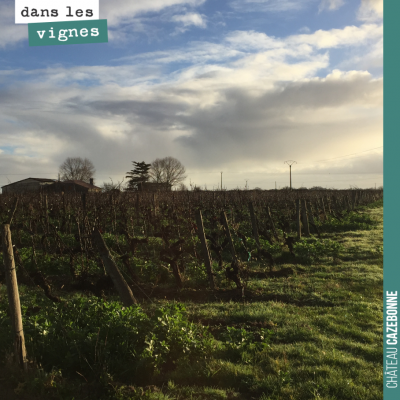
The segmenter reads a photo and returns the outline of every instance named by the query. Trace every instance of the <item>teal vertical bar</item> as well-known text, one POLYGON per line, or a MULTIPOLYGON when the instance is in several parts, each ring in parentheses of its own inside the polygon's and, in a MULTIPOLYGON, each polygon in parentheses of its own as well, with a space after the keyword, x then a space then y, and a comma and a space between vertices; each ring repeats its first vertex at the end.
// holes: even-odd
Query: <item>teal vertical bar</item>
POLYGON ((399 254, 400 240, 400 181, 399 177, 400 143, 400 0, 384 0, 384 282, 384 291, 383 295, 384 305, 383 332, 383 386, 384 400, 400 400, 399 363, 399 338, 398 331, 399 317, 397 305, 398 296, 400 292, 400 258, 399 254), (391 293, 392 304, 388 302, 388 293, 391 293))

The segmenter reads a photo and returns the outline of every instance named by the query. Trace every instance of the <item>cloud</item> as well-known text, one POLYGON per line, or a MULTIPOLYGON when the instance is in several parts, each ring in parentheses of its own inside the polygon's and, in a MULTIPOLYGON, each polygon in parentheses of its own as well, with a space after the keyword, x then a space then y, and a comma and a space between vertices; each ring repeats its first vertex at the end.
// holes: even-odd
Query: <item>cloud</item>
POLYGON ((330 11, 339 9, 340 7, 344 5, 344 0, 322 0, 319 6, 319 12, 320 12, 324 10, 328 10, 330 11))
POLYGON ((281 12, 296 11, 306 8, 309 4, 314 2, 316 0, 235 0, 230 3, 231 7, 238 11, 245 12, 273 12, 277 13, 281 12))
POLYGON ((365 154, 357 155, 345 158, 335 159, 326 161, 311 163, 301 163, 296 166, 297 171, 301 174, 346 174, 383 174, 383 153, 381 148, 365 154))
MULTIPOLYGON (((100 3, 100 19, 107 19, 110 35, 110 39, 118 38, 118 41, 124 40, 136 30, 143 31, 143 26, 137 17, 150 13, 159 12, 166 9, 175 7, 178 10, 185 7, 194 8, 199 6, 205 2, 205 0, 154 0, 150 1, 144 0, 127 1, 123 0, 102 0, 100 3), (120 32, 121 25, 130 24, 129 32, 120 32), (114 29, 118 27, 118 32, 114 29)), ((28 32, 27 25, 15 25, 15 8, 14 1, 10 0, 2 0, 0 7, 0 49, 10 45, 16 45, 17 43, 28 39, 28 32)))
MULTIPOLYGON (((350 50, 380 39, 381 31, 379 25, 370 24, 361 26, 277 38, 253 31, 228 33, 219 43, 199 42, 188 43, 187 47, 167 52, 155 52, 120 60, 118 66, 49 67, 41 70, 25 71, 0 71, 0 123, 3 129, 0 135, 0 149, 12 143, 17 149, 11 154, 1 154, 0 169, 6 173, 53 171, 55 177, 59 164, 68 156, 89 157, 97 167, 97 180, 121 179, 130 168, 132 160, 151 162, 155 158, 169 155, 180 159, 188 169, 208 171, 224 167, 232 171, 238 170, 281 173, 279 166, 289 157, 298 160, 320 160, 342 154, 382 145, 382 79, 373 77, 369 72, 351 68, 330 70, 328 50, 341 47, 350 50), (177 70, 170 67, 177 59, 186 66, 177 70)), ((362 171, 339 160, 333 164, 344 172, 362 171)), ((365 163, 364 172, 380 173, 375 162, 365 163)))
POLYGON ((377 41, 366 48, 353 49, 353 51, 339 63, 337 67, 345 69, 352 68, 356 68, 362 70, 382 70, 383 64, 383 37, 377 41))
POLYGON ((154 0, 150 1, 146 0, 137 0, 128 2, 124 0, 103 0, 100 6, 100 18, 107 18, 109 26, 117 26, 124 23, 130 22, 130 18, 147 13, 151 13, 158 12, 167 8, 176 6, 198 7, 206 1, 204 0, 154 0))
POLYGON ((15 25, 15 8, 14 1, 7 0, 3 0, 0 4, 0 48, 4 48, 10 45, 14 45, 23 40, 28 38, 28 30, 27 25, 15 25))
POLYGON ((357 15, 360 20, 372 22, 378 20, 382 20, 383 16, 383 0, 361 0, 361 4, 357 15))
POLYGON ((182 23, 184 27, 187 27, 193 25, 197 27, 205 28, 207 24, 204 18, 204 17, 197 13, 185 13, 187 14, 179 15, 175 15, 172 17, 172 21, 182 23))
POLYGON ((290 47, 294 50, 300 45, 304 46, 299 51, 304 51, 305 46, 309 45, 317 49, 326 49, 365 44, 372 40, 380 39, 383 35, 383 30, 382 25, 374 24, 365 24, 359 27, 353 26, 348 26, 342 29, 320 30, 307 34, 298 34, 290 36, 283 39, 279 39, 262 33, 251 31, 238 31, 228 34, 227 41, 233 44, 238 48, 244 48, 249 47, 253 49, 275 49, 285 47, 290 47))

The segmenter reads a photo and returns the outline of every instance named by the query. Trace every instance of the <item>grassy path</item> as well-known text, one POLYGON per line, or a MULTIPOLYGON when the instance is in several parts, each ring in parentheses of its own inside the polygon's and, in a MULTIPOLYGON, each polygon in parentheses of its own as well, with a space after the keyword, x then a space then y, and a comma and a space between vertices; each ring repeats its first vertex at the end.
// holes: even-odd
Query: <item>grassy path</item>
MULTIPOLYGON (((326 260, 317 265, 297 266, 295 275, 289 277, 265 280, 251 280, 249 288, 288 299, 287 301, 211 303, 203 304, 186 302, 186 306, 195 319, 207 323, 214 332, 223 331, 225 326, 245 327, 249 330, 265 327, 273 332, 268 350, 257 353, 236 351, 215 352, 210 359, 195 366, 183 365, 169 377, 177 384, 207 386, 201 397, 198 389, 192 391, 193 398, 237 398, 274 399, 377 400, 382 398, 382 300, 383 270, 381 249, 383 238, 383 208, 376 208, 365 211, 378 223, 373 230, 351 231, 322 235, 342 243, 345 249, 338 260, 326 260), (216 388, 213 395, 211 387, 216 388)), ((180 391, 176 388, 172 392, 176 394, 180 391)))

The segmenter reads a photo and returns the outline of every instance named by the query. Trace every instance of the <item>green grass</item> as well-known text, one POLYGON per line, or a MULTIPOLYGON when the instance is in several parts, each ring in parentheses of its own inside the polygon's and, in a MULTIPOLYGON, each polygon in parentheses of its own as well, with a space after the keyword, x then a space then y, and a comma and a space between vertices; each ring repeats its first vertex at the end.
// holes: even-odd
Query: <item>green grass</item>
MULTIPOLYGON (((317 399, 332 400, 382 400, 382 354, 383 210, 380 204, 375 204, 349 219, 322 232, 322 239, 329 239, 341 244, 340 254, 321 253, 317 260, 292 259, 287 254, 280 257, 277 268, 291 267, 295 273, 287 277, 259 278, 254 274, 249 276, 244 299, 241 294, 229 296, 208 301, 181 301, 187 311, 187 318, 197 324, 207 326, 212 338, 199 356, 173 359, 160 373, 149 376, 146 383, 142 384, 121 374, 106 374, 101 381, 86 381, 78 375, 74 378, 60 367, 53 371, 35 371, 27 378, 13 370, 7 370, 7 389, 17 388, 17 392, 38 398, 71 399, 79 400, 89 398, 138 399, 222 399, 299 400, 317 399)), ((39 295, 34 298, 35 289, 21 286, 21 304, 48 308, 48 301, 39 295)), ((150 317, 161 306, 165 306, 172 301, 159 299, 140 305, 150 317)), ((268 270, 260 261, 252 261, 247 266, 252 271, 264 272, 268 270)), ((3 310, 6 299, 4 285, 0 290, 3 310)), ((6 345, 6 338, 0 335, 0 347, 6 345)), ((82 296, 72 293, 69 298, 82 296)), ((26 319, 28 307, 24 311, 26 319)), ((129 363, 129 356, 124 362, 129 363)))

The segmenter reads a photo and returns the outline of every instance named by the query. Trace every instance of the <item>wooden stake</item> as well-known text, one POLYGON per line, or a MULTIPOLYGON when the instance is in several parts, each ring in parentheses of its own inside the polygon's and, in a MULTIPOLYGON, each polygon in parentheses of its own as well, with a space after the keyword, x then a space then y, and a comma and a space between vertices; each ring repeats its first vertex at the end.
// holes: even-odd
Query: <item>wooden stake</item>
POLYGON ((15 361, 23 370, 27 371, 27 364, 25 342, 23 328, 20 302, 13 251, 11 236, 10 225, 5 223, 2 227, 2 237, 3 255, 5 271, 5 275, 9 302, 12 328, 14 340, 14 355, 15 361))
POLYGON ((196 211, 196 222, 198 229, 198 236, 201 242, 202 246, 203 255, 205 262, 206 269, 209 279, 210 286, 213 291, 215 287, 214 276, 212 268, 212 264, 204 231, 204 229, 202 217, 201 210, 196 211))
POLYGON ((110 276, 120 296, 122 302, 125 307, 128 307, 134 304, 137 304, 137 301, 133 295, 131 290, 122 275, 117 266, 106 245, 102 236, 97 228, 95 228, 92 237, 95 244, 99 252, 104 265, 107 272, 110 276))
POLYGON ((231 267, 226 269, 226 273, 228 278, 232 280, 236 283, 238 289, 242 289, 242 286, 239 275, 239 263, 234 246, 231 235, 229 229, 228 223, 225 212, 222 209, 221 214, 221 218, 223 225, 225 229, 225 233, 228 240, 232 256, 232 262, 231 267))
POLYGON ((296 214, 297 232, 297 238, 300 239, 301 239, 301 212, 300 203, 300 199, 296 199, 296 214))
POLYGON ((327 220, 327 213, 326 211, 323 197, 320 198, 321 203, 324 216, 325 220, 327 220))
POLYGON ((254 239, 255 239, 258 250, 260 249, 260 244, 258 231, 257 222, 254 210, 254 207, 252 202, 249 202, 249 208, 251 220, 252 227, 254 239))
POLYGON ((309 236, 310 234, 309 226, 308 221, 307 210, 306 205, 306 201, 307 200, 303 199, 301 201, 301 207, 302 221, 305 233, 305 235, 309 236))
POLYGON ((225 212, 223 211, 221 211, 221 218, 223 225, 225 229, 225 233, 230 247, 232 258, 236 261, 237 261, 237 257, 236 253, 232 239, 229 229, 229 228, 225 212))
POLYGON ((270 208, 268 205, 266 209, 267 211, 268 218, 272 227, 273 233, 274 233, 274 237, 278 240, 279 240, 275 227, 272 217, 271 210, 270 212, 270 208))

